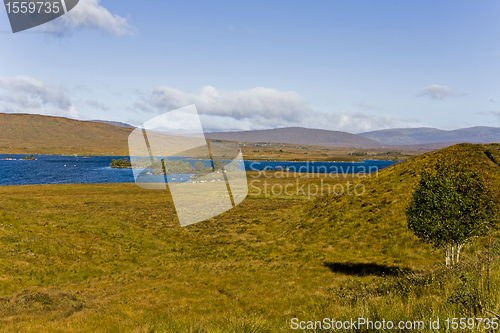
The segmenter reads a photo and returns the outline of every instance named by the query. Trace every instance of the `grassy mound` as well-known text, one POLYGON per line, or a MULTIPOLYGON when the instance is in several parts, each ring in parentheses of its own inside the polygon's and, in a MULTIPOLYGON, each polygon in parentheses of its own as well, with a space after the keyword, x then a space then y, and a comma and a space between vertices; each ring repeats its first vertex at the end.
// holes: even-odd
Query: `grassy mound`
POLYGON ((407 228, 404 212, 410 201, 413 191, 416 187, 424 170, 433 171, 438 161, 447 161, 447 163, 459 163, 479 172, 489 182, 492 189, 500 189, 500 145, 496 144, 484 145, 460 144, 442 150, 421 155, 389 167, 369 177, 359 179, 358 183, 364 187, 364 195, 346 195, 338 196, 334 194, 318 198, 305 209, 305 216, 294 232, 295 237, 311 242, 317 241, 330 244, 332 251, 337 251, 346 260, 351 255, 355 258, 371 259, 371 254, 376 255, 385 254, 396 263, 412 266, 415 262, 428 260, 427 252, 430 248, 418 241, 407 228))

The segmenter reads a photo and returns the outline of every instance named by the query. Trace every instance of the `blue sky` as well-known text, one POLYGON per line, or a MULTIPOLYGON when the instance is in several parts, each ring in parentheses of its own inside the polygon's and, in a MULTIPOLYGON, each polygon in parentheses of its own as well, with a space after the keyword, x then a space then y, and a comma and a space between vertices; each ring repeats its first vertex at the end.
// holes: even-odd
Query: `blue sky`
POLYGON ((6 11, 0 9, 0 112, 23 112, 65 116, 80 119, 101 119, 127 122, 137 125, 164 112, 195 103, 207 130, 240 130, 295 126, 347 131, 353 133, 386 128, 423 126, 450 129, 477 126, 500 126, 500 2, 496 1, 292 1, 232 1, 80 0, 79 5, 69 13, 45 25, 15 34, 11 33, 6 11))

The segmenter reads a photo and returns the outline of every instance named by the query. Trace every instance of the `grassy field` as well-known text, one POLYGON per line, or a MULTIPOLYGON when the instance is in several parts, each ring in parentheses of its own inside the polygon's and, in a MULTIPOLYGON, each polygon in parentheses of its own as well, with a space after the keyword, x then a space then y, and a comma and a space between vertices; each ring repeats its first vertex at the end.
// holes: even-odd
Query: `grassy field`
MULTIPOLYGON (((489 255, 485 256, 485 244, 490 244, 488 237, 479 239, 465 249, 463 264, 453 269, 444 269, 442 253, 421 242, 408 231, 403 213, 422 170, 429 169, 440 159, 468 160, 488 176, 494 186, 500 187, 498 146, 462 145, 417 157, 383 170, 377 175, 358 179, 354 176, 327 179, 317 176, 300 179, 300 184, 326 184, 343 186, 355 180, 364 187, 364 195, 278 195, 264 192, 263 181, 279 185, 296 184, 296 178, 264 177, 256 173, 249 174, 249 180, 257 180, 247 199, 233 210, 204 222, 181 228, 175 216, 175 209, 168 191, 143 190, 134 184, 0 186, 0 242, 2 246, 0 265, 0 331, 9 332, 290 332, 292 318, 306 321, 332 318, 339 320, 362 317, 378 320, 406 321, 438 319, 473 316, 473 312, 458 301, 478 296, 483 306, 500 313, 497 237, 493 235, 489 255)), ((316 328, 308 332, 327 332, 332 330, 316 328)))

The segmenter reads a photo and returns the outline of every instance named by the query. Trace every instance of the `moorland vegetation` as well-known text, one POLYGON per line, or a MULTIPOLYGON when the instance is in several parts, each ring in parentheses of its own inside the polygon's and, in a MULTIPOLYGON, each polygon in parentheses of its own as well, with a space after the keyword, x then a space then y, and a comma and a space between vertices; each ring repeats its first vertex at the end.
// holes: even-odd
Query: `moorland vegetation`
MULTIPOLYGON (((369 177, 355 179, 350 175, 336 179, 321 179, 321 175, 299 180, 308 184, 331 184, 356 181, 365 187, 364 195, 284 196, 265 195, 264 190, 252 192, 237 208, 203 222, 181 228, 175 216, 175 208, 168 191, 149 191, 132 184, 82 184, 0 187, 0 241, 4 250, 0 252, 0 331, 74 332, 290 332, 292 318, 307 321, 321 321, 324 317, 339 320, 362 317, 377 320, 408 321, 441 319, 441 326, 446 318, 495 317, 500 311, 500 246, 496 228, 474 238, 462 251, 460 262, 450 267, 445 266, 443 252, 417 237, 408 227, 406 212, 424 173, 436 175, 436 164, 464 165, 472 172, 476 172, 492 191, 489 197, 498 208, 500 181, 500 145, 461 144, 408 159, 369 177)), ((266 181, 282 184, 295 183, 296 179, 273 177, 273 172, 266 172, 266 181)), ((324 328, 315 328, 309 332, 329 332, 324 328)), ((263 173, 249 172, 249 176, 264 177, 263 173)), ((434 331, 427 326, 422 331, 434 331)))

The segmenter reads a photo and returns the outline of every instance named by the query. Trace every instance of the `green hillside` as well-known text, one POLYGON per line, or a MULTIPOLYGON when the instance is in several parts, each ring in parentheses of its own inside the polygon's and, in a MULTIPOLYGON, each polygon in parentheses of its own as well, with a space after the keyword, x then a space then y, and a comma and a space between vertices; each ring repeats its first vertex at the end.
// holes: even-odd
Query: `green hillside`
MULTIPOLYGON (((300 225, 299 231, 296 231, 297 237, 306 237, 307 234, 320 235, 322 241, 328 240, 333 243, 339 240, 349 240, 346 245, 336 251, 345 252, 358 258, 362 254, 369 260, 369 253, 380 253, 402 252, 406 258, 420 259, 420 247, 414 248, 415 238, 407 229, 404 211, 410 202, 412 193, 419 181, 422 170, 432 171, 438 161, 465 164, 469 169, 476 170, 490 182, 490 187, 498 194, 500 187, 500 144, 483 145, 465 144, 460 144, 437 151, 417 156, 382 170, 378 175, 358 180, 365 187, 365 194, 361 196, 344 196, 340 197, 333 195, 319 198, 306 209, 306 214, 300 225), (325 232, 333 227, 335 233, 325 232), (393 235, 397 235, 397 240, 394 239, 393 235)), ((395 259, 394 256, 388 256, 388 260, 395 259)))
MULTIPOLYGON (((462 265, 452 269, 444 269, 442 254, 421 242, 407 230, 403 213, 423 169, 432 170, 438 160, 466 162, 487 176, 496 188, 500 188, 499 146, 462 144, 439 151, 418 156, 383 170, 376 176, 359 180, 365 187, 365 196, 327 196, 310 199, 302 195, 272 197, 256 189, 235 209, 204 222, 181 228, 174 214, 175 209, 168 191, 152 191, 139 188, 133 184, 102 184, 23 186, 0 186, 0 297, 0 331, 74 332, 291 332, 291 319, 310 320, 364 318, 379 320, 405 321, 454 318, 489 315, 481 312, 475 314, 454 301, 465 295, 480 295, 482 306, 500 313, 498 250, 492 246, 488 264, 484 259, 486 239, 478 239, 464 250, 462 265)), ((265 180, 273 184, 295 183, 295 178, 278 178, 277 171, 274 177, 249 178, 265 180)), ((357 177, 324 180, 323 185, 352 183, 357 177)), ((317 176, 298 180, 308 184, 321 184, 321 178, 317 176)), ((310 332, 329 332, 328 328, 310 332)))

